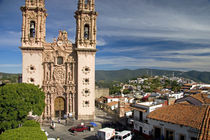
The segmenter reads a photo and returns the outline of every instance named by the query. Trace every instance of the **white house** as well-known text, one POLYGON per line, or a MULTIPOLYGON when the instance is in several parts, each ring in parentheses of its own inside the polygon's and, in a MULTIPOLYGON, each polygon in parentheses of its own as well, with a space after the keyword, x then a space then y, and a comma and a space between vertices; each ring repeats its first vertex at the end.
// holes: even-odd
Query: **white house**
POLYGON ((175 97, 173 98, 177 99, 183 98, 184 93, 182 92, 178 93, 169 94, 169 97, 175 97))
POLYGON ((147 118, 146 118, 149 113, 157 109, 158 108, 162 107, 162 104, 158 104, 154 102, 144 102, 140 103, 136 103, 133 107, 134 112, 133 114, 134 126, 134 130, 140 133, 141 134, 149 136, 151 132, 150 131, 151 129, 149 124, 148 123, 147 118))

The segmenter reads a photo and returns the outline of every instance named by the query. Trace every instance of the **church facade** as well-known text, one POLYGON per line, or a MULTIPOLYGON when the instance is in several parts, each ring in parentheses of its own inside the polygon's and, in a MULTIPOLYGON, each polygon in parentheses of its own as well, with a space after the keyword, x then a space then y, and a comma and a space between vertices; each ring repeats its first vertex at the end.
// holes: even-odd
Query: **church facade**
POLYGON ((62 118, 66 113, 79 120, 87 120, 94 119, 95 115, 95 65, 96 43, 96 31, 97 33, 96 24, 97 13, 95 10, 95 0, 78 0, 78 7, 75 13, 76 25, 76 36, 75 43, 72 43, 68 38, 68 33, 65 31, 59 31, 58 36, 52 43, 45 42, 46 34, 46 21, 47 15, 45 5, 45 0, 25 0, 25 5, 21 7, 22 15, 22 35, 21 39, 22 45, 20 48, 22 51, 22 82, 38 85, 42 88, 45 93, 45 101, 46 105, 43 114, 43 119, 52 119, 56 117, 62 118))

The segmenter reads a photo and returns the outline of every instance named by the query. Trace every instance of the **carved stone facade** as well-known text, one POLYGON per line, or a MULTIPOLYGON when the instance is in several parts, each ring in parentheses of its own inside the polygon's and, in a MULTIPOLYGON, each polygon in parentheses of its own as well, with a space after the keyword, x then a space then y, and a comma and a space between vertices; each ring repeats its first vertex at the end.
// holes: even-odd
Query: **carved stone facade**
POLYGON ((25 0, 25 6, 21 7, 23 19, 22 30, 22 44, 21 48, 23 57, 23 68, 22 72, 23 82, 38 85, 43 88, 46 95, 45 101, 46 105, 43 115, 43 119, 49 119, 57 117, 62 117, 66 114, 70 114, 74 117, 85 120, 94 119, 95 109, 95 64, 96 42, 96 20, 97 14, 95 11, 95 0, 78 0, 78 9, 75 13, 75 17, 77 22, 76 33, 76 43, 74 44, 68 40, 68 35, 66 31, 59 31, 59 35, 52 43, 48 43, 45 41, 46 29, 46 19, 47 15, 45 7, 45 0, 25 0))

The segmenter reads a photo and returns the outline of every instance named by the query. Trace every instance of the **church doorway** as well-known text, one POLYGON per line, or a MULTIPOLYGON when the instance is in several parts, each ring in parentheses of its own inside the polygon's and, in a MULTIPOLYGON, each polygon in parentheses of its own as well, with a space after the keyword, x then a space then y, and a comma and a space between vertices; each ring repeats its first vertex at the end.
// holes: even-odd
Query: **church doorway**
POLYGON ((61 98, 63 97, 59 97, 55 99, 54 103, 55 117, 63 118, 65 113, 65 99, 61 98))

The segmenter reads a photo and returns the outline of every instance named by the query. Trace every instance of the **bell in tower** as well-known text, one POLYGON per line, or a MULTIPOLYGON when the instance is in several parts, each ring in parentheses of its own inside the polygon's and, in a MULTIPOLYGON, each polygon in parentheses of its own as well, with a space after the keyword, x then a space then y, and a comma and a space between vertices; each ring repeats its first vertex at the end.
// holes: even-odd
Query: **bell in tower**
POLYGON ((85 24, 84 29, 84 38, 85 40, 89 40, 89 25, 87 24, 85 24))
POLYGON ((96 19, 98 14, 97 13, 95 10, 95 0, 79 0, 78 5, 78 9, 75 13, 75 17, 77 21, 76 41, 76 43, 78 48, 83 47, 96 48, 96 19))
POLYGON ((32 21, 30 23, 30 37, 35 37, 35 23, 36 22, 32 21))

